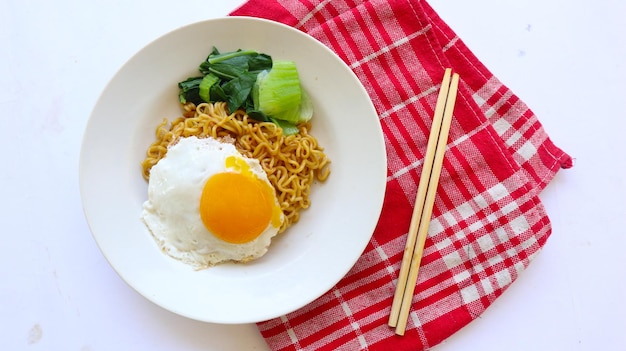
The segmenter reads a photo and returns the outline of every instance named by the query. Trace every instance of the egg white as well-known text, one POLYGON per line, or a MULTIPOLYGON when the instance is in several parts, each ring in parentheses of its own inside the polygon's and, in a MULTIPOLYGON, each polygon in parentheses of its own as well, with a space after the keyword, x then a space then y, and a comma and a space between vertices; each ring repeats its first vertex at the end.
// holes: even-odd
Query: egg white
POLYGON ((151 168, 148 189, 148 200, 144 203, 141 217, 162 251, 168 255, 198 269, 206 268, 226 261, 245 262, 262 257, 267 251, 273 237, 279 232, 270 222, 266 229, 253 241, 241 244, 232 244, 217 238, 205 228, 200 215, 200 200, 205 183, 213 174, 228 171, 224 163, 228 156, 235 156, 244 159, 256 176, 271 185, 258 160, 242 156, 232 144, 220 142, 212 138, 198 138, 194 136, 181 139, 168 149, 167 155, 151 168))

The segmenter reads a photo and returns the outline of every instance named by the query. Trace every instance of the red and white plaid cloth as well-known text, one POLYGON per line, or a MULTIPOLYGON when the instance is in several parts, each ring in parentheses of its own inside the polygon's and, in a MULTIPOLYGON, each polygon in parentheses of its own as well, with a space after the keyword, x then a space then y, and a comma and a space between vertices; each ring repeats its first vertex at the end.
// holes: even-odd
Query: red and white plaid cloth
POLYGON ((572 159, 552 143, 534 113, 515 95, 488 71, 424 0, 251 0, 231 14, 267 18, 287 24, 311 35, 336 52, 352 69, 364 84, 377 110, 384 134, 388 159, 387 188, 381 217, 372 239, 353 269, 330 291, 304 308, 279 318, 257 324, 271 350, 425 350, 437 344, 479 316, 521 273, 543 246, 551 232, 550 220, 537 196, 559 169, 572 167, 572 159), (416 193, 439 86, 446 66, 461 74, 461 82, 438 191, 406 334, 397 337, 387 323, 416 193))

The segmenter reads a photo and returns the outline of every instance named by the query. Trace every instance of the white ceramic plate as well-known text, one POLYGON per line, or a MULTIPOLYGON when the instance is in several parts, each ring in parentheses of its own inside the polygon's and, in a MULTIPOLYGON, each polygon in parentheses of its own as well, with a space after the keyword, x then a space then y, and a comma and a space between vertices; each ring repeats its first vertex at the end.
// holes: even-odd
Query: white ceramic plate
POLYGON ((142 49, 123 66, 106 87, 96 104, 85 131, 80 160, 80 187, 84 210, 92 233, 105 257, 116 271, 131 287, 156 304, 175 313, 197 320, 218 323, 251 323, 278 317, 306 305, 332 288, 354 264, 370 239, 380 214, 386 183, 386 158, 382 133, 377 114, 364 88, 349 68, 329 49, 311 37, 279 23, 253 18, 228 17, 200 22, 178 29, 159 38, 142 49), (315 109, 312 131, 332 161, 330 179, 312 189, 312 206, 302 213, 301 220, 273 242, 268 253, 262 258, 247 264, 226 264, 198 271, 163 254, 140 219, 142 204, 147 198, 147 182, 142 178, 140 163, 148 146, 153 140, 155 126, 165 117, 171 120, 181 114, 177 99, 177 82, 197 74, 197 67, 207 56, 213 45, 221 51, 253 49, 269 54, 274 58, 294 60, 298 67, 304 88, 310 93, 315 109))

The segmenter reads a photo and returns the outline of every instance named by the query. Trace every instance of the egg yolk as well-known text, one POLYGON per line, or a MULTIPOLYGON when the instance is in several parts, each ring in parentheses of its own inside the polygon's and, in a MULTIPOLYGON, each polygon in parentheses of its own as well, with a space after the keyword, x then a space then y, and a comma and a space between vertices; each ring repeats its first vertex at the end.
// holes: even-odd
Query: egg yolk
POLYGON ((260 179, 250 171, 249 167, 245 160, 234 156, 228 156, 225 166, 232 171, 215 174, 208 179, 204 186, 200 202, 200 216, 206 228, 217 237, 229 243, 238 244, 246 243, 255 239, 267 228, 270 223, 277 228, 282 224, 281 211, 276 203, 274 189, 266 182, 260 179))

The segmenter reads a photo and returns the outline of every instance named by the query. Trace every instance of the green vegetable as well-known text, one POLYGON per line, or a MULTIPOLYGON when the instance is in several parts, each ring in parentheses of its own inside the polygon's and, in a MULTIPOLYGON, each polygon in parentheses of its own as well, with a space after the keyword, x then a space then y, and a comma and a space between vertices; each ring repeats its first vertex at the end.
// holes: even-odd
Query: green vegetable
POLYGON ((226 101, 230 111, 234 111, 240 108, 242 108, 247 111, 253 104, 251 98, 251 92, 256 80, 256 74, 247 73, 239 76, 223 84, 222 87, 223 91, 226 95, 226 101))
POLYGON ((293 123, 281 120, 270 118, 270 121, 274 123, 283 129, 283 135, 287 135, 298 134, 299 132, 297 125, 293 124, 293 123))
POLYGON ((299 122, 297 123, 309 121, 312 118, 313 114, 313 104, 307 92, 303 89, 301 91, 301 96, 300 113, 299 122))
POLYGON ((297 70, 295 64, 291 61, 275 61, 271 70, 262 72, 258 77, 254 89, 253 99, 255 109, 275 118, 295 123, 297 122, 300 103, 301 101, 301 92, 300 83, 297 70))
POLYGON ((225 53, 221 53, 214 47, 208 57, 198 66, 202 77, 193 77, 179 83, 179 99, 181 103, 191 102, 197 105, 203 102, 213 102, 222 101, 226 102, 230 111, 234 111, 240 108, 247 110, 254 105, 250 93, 260 71, 272 69, 272 61, 271 57, 253 50, 239 50, 225 53))
POLYGON ((178 83, 179 89, 179 98, 180 102, 184 104, 188 102, 192 102, 197 104, 202 101, 199 95, 199 86, 204 77, 191 77, 184 81, 178 83))
POLYGON ((211 100, 210 95, 210 90, 213 85, 217 84, 220 80, 218 77, 212 74, 208 74, 203 77, 203 78, 199 85, 199 96, 202 100, 206 101, 210 101, 211 100))
POLYGON ((275 61, 271 70, 262 72, 258 75, 256 83, 253 89, 253 99, 255 109, 271 117, 276 120, 284 121, 294 125, 310 120, 313 113, 312 103, 308 95, 302 88, 300 83, 299 76, 295 63, 292 61, 275 61))
POLYGON ((221 53, 214 47, 208 57, 200 64, 198 68, 202 76, 189 78, 179 83, 179 99, 182 104, 191 102, 197 105, 203 102, 225 101, 230 112, 239 109, 245 110, 251 118, 261 121, 273 122, 282 128, 285 135, 299 133, 296 124, 307 121, 312 117, 313 111, 312 104, 307 94, 301 87, 297 70, 294 61, 273 61, 271 56, 252 50, 238 50, 230 52, 221 53))

